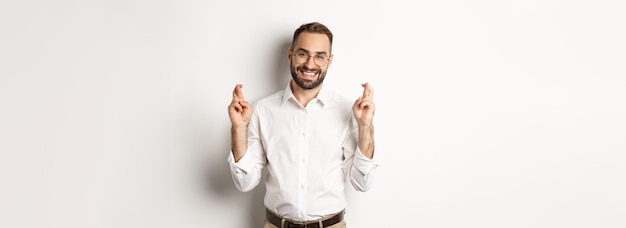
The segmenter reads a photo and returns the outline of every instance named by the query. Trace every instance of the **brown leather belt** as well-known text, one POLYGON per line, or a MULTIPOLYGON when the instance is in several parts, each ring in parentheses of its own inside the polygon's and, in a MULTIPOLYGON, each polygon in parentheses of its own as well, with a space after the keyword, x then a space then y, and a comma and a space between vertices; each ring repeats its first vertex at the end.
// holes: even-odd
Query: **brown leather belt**
POLYGON ((320 221, 308 222, 309 223, 303 222, 294 222, 294 221, 281 218, 270 211, 266 209, 266 217, 269 222, 279 228, 321 228, 331 226, 336 224, 342 221, 344 216, 344 210, 330 218, 321 221, 321 227, 320 225, 320 221))

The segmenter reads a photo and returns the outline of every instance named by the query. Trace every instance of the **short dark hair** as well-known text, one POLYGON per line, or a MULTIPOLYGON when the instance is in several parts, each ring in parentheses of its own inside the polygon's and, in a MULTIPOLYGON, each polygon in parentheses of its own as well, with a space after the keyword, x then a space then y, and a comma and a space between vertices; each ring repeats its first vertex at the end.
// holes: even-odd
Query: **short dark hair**
POLYGON ((292 47, 297 39, 301 33, 305 32, 323 34, 327 36, 330 42, 331 48, 332 50, 333 35, 332 33, 325 25, 318 22, 313 22, 309 23, 303 24, 295 30, 293 37, 292 43, 292 47))

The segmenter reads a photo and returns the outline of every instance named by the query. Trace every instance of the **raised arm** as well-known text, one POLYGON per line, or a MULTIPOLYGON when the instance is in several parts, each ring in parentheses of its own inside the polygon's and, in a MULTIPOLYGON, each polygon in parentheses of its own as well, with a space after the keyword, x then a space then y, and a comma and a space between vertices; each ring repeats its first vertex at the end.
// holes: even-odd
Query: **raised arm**
POLYGON ((247 148, 247 137, 248 125, 250 121, 252 113, 252 107, 245 99, 242 92, 242 84, 237 84, 233 91, 233 97, 232 101, 228 107, 229 117, 231 121, 231 147, 235 162, 238 162, 243 156, 246 152, 247 148))
POLYGON ((375 104, 373 98, 373 90, 371 86, 367 83, 363 83, 362 86, 364 88, 363 95, 356 100, 353 107, 353 112, 358 124, 358 146, 363 154, 364 155, 372 160, 374 153, 374 135, 373 118, 375 110, 375 104))

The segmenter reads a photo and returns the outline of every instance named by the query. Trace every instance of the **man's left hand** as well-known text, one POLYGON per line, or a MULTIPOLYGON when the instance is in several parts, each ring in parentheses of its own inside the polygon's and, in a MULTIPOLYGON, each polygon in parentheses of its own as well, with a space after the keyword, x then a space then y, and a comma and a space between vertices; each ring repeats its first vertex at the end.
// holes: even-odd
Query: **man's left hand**
POLYGON ((369 126, 373 125, 373 118, 375 110, 375 104, 373 98, 373 90, 371 86, 367 83, 363 83, 362 86, 364 88, 363 95, 356 100, 353 107, 353 112, 356 119, 360 127, 361 126, 369 126))

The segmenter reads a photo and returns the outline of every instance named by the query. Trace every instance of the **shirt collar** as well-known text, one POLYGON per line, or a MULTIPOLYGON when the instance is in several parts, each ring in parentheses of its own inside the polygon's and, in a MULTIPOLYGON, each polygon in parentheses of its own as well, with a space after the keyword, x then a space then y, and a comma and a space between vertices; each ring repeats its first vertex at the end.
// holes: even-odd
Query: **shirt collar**
MULTIPOLYGON (((319 92, 317 96, 313 100, 317 99, 318 100, 319 100, 322 105, 324 105, 328 103, 330 99, 330 95, 329 92, 322 84, 319 92)), ((290 99, 292 99, 297 102, 297 100, 294 95, 291 89, 290 84, 291 86, 291 80, 287 85, 283 92, 282 101, 283 104, 289 100, 290 99)))

